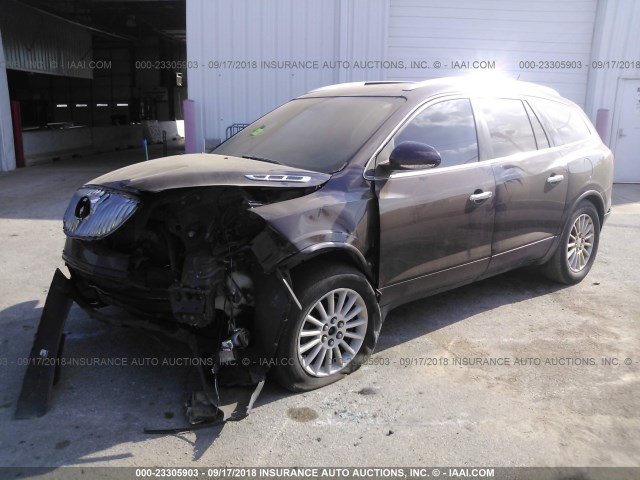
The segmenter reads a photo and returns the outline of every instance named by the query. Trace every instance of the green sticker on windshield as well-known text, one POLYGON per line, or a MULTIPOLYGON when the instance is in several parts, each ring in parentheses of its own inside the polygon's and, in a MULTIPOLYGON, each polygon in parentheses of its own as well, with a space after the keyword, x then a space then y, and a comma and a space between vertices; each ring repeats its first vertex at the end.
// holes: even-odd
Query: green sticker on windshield
POLYGON ((253 130, 250 135, 253 136, 258 136, 262 134, 265 128, 264 125, 253 130))

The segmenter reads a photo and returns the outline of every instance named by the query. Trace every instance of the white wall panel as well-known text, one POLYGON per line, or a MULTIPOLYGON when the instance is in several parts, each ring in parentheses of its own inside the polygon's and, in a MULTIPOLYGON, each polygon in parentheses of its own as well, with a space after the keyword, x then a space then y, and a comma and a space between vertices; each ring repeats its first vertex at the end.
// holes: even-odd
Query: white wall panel
POLYGON ((311 0, 223 0, 217 1, 187 0, 187 56, 190 61, 199 63, 188 71, 189 98, 196 102, 197 136, 201 145, 205 138, 224 138, 226 127, 234 123, 246 123, 269 111, 285 101, 318 87, 338 82, 381 78, 383 70, 362 70, 322 68, 323 61, 383 60, 386 38, 387 0, 358 0, 346 2, 338 0, 315 1, 311 0), (279 64, 274 68, 266 68, 262 62, 319 61, 318 69, 290 69, 279 64), (246 65, 218 65, 222 68, 210 68, 210 62, 230 62, 256 61, 256 69, 246 65))
POLYGON ((339 25, 339 52, 334 58, 351 62, 349 68, 339 68, 337 80, 341 83, 346 82, 373 80, 380 80, 384 78, 384 70, 382 63, 386 58, 387 41, 388 37, 389 4, 388 0, 352 0, 339 2, 339 17, 337 21, 339 25), (365 64, 367 68, 354 67, 357 61, 360 65, 365 64))
POLYGON ((450 68, 453 61, 471 61, 478 60, 495 61, 497 68, 508 76, 547 85, 584 106, 597 0, 556 1, 552 0, 521 1, 505 0, 434 0, 427 2, 420 0, 390 0, 388 52, 388 60, 403 60, 405 68, 388 71, 386 78, 416 80, 441 76, 467 74, 471 70, 450 68), (522 69, 518 63, 522 61, 567 60, 582 62, 583 69, 522 69), (427 69, 407 68, 414 60, 425 60, 431 67, 435 61, 440 61, 443 67, 427 69))
POLYGON ((508 76, 548 85, 581 105, 585 104, 598 0, 547 0, 525 1, 501 0, 357 0, 264 0, 259 2, 250 0, 187 0, 187 46, 189 60, 198 62, 198 68, 189 69, 189 97, 196 101, 199 138, 224 138, 226 127, 231 124, 248 122, 287 100, 316 87, 333 83, 363 80, 394 79, 413 80, 471 73, 474 69, 453 69, 452 61, 469 62, 476 60, 495 61, 496 67, 508 76), (350 68, 318 69, 264 68, 261 62, 286 60, 350 61, 350 68), (582 68, 546 69, 521 67, 519 61, 546 61, 581 61, 582 68), (209 68, 209 61, 257 61, 257 68, 209 68), (403 62, 402 68, 376 66, 358 69, 353 67, 354 61, 403 62), (411 61, 425 61, 431 68, 412 68, 411 61), (442 63, 440 70, 432 67, 436 59, 442 63))
POLYGON ((201 131, 199 138, 224 138, 226 127, 231 124, 248 122, 269 111, 279 104, 314 87, 333 82, 334 78, 331 71, 292 70, 284 67, 264 68, 262 62, 333 58, 335 49, 334 19, 336 15, 334 2, 272 1, 256 2, 245 0, 207 2, 202 0, 189 0, 187 8, 187 58, 192 62, 197 62, 198 67, 188 71, 189 98, 196 101, 196 115, 201 131))

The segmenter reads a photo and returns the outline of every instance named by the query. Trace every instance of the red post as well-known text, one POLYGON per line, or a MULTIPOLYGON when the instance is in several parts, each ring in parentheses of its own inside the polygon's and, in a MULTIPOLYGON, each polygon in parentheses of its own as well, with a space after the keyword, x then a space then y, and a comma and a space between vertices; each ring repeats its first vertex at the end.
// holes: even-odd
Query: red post
POLYGON ((21 168, 25 166, 23 142, 21 124, 21 114, 19 101, 11 101, 11 110, 13 131, 16 165, 17 168, 21 168))

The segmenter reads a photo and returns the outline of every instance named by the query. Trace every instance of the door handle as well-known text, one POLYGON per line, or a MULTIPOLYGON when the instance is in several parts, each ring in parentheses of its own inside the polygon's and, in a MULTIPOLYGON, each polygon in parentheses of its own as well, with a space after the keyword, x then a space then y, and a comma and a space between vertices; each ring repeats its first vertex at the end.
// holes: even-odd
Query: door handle
POLYGON ((624 130, 623 128, 619 128, 618 131, 618 137, 621 138, 627 136, 625 132, 624 134, 624 130))
POLYGON ((493 193, 490 191, 486 191, 488 192, 473 193, 469 198, 469 200, 477 203, 478 202, 483 201, 492 197, 493 193))
POLYGON ((551 184, 555 184, 559 183, 564 180, 564 176, 562 175, 553 175, 549 177, 548 176, 547 183, 551 184))

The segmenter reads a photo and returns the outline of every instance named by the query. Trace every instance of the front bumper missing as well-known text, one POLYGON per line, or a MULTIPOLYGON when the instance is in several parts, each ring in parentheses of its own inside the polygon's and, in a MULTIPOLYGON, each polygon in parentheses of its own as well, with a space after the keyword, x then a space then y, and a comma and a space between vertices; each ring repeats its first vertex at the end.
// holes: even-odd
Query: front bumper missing
MULTIPOLYGON (((30 419, 44 416, 50 408, 53 389, 60 373, 59 368, 64 338, 64 328, 72 303, 76 303, 92 317, 114 324, 154 330, 149 323, 135 319, 114 319, 92 309, 79 295, 72 282, 60 270, 56 269, 30 353, 29 360, 15 414, 14 419, 30 419)), ((264 385, 267 369, 255 366, 256 361, 239 363, 251 365, 245 368, 237 365, 229 376, 229 371, 216 362, 213 368, 207 368, 203 363, 198 366, 202 391, 192 393, 186 405, 186 414, 191 426, 174 429, 145 429, 145 433, 175 433, 223 423, 227 421, 238 421, 249 414, 264 385)), ((197 336, 185 330, 179 329, 172 332, 160 331, 175 339, 188 344, 195 357, 200 357, 197 336)))
POLYGON ((57 378, 56 369, 59 364, 57 360, 61 354, 63 338, 63 330, 72 302, 71 283, 60 270, 56 269, 46 300, 41 318, 30 354, 29 360, 15 414, 15 419, 26 419, 44 416, 49 408, 54 383, 57 378))

